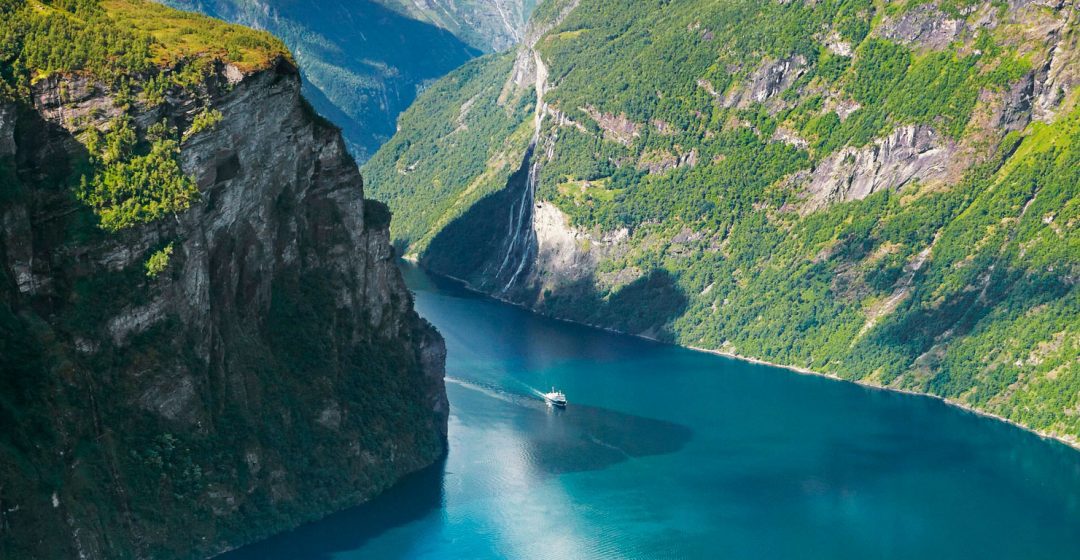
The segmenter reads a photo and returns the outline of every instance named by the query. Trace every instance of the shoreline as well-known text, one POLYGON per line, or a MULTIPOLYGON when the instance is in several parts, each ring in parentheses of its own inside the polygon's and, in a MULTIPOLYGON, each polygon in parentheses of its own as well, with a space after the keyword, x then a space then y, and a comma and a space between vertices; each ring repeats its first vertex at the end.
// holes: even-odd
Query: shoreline
POLYGON ((995 413, 978 409, 968 404, 938 395, 871 383, 860 380, 845 379, 835 374, 819 372, 801 367, 775 363, 757 358, 744 356, 735 353, 699 347, 675 344, 671 345, 690 350, 719 356, 735 360, 787 370, 798 374, 824 378, 834 381, 856 385, 871 390, 884 391, 916 397, 928 398, 981 417, 1005 423, 1046 440, 1052 440, 1065 445, 1080 452, 1080 440, 1072 439, 1032 428, 995 413))
POLYGON ((543 314, 524 304, 516 302, 487 293, 472 286, 468 281, 448 275, 430 271, 416 260, 402 258, 428 274, 454 281, 470 292, 526 310, 533 314, 568 323, 583 326, 621 335, 629 336, 662 344, 750 363, 784 369, 798 374, 824 378, 834 381, 853 384, 864 388, 932 399, 972 414, 1005 423, 1046 440, 1053 440, 1080 452, 1080 439, 1053 434, 1024 425, 1005 417, 991 412, 978 409, 968 404, 938 395, 871 383, 860 380, 846 379, 834 374, 815 371, 804 367, 775 363, 730 352, 662 341, 648 336, 620 331, 616 329, 549 315, 543 314))

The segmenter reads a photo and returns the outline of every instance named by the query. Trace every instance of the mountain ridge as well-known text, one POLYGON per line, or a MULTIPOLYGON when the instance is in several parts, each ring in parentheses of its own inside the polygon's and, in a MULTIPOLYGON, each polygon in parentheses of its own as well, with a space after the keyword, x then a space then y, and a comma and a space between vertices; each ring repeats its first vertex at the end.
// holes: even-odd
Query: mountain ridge
POLYGON ((380 0, 384 4, 416 19, 429 22, 444 28, 479 50, 486 52, 496 52, 509 49, 520 41, 538 1, 534 0, 424 0, 380 0))

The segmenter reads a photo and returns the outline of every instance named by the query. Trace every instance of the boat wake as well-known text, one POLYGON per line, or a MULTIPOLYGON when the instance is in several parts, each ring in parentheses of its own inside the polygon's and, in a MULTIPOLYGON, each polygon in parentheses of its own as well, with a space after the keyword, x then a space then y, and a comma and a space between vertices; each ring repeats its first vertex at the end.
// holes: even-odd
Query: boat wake
POLYGON ((495 385, 447 376, 444 381, 458 386, 481 393, 487 396, 512 404, 534 408, 539 408, 540 403, 543 402, 543 392, 522 383, 522 385, 528 389, 528 394, 516 393, 495 385))
POLYGON ((446 376, 445 381, 452 384, 484 394, 484 395, 517 405, 538 408, 547 403, 544 392, 519 381, 518 382, 526 391, 522 393, 513 392, 502 387, 491 384, 468 380, 450 376, 446 376))

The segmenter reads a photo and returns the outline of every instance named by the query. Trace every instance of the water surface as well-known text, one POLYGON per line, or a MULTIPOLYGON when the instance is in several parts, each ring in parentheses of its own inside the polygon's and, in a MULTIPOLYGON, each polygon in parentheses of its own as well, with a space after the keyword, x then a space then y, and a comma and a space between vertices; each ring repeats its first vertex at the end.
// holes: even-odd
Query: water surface
POLYGON ((1065 446, 926 398, 890 393, 672 347, 543 318, 471 293, 406 265, 406 279, 416 294, 418 311, 440 329, 448 345, 447 388, 451 404, 449 455, 444 462, 416 475, 372 503, 222 557, 231 560, 263 559, 494 558, 812 558, 831 559, 986 558, 1080 559, 1080 453, 1065 446), (564 410, 550 409, 535 394, 553 385, 565 391, 571 404, 564 410))

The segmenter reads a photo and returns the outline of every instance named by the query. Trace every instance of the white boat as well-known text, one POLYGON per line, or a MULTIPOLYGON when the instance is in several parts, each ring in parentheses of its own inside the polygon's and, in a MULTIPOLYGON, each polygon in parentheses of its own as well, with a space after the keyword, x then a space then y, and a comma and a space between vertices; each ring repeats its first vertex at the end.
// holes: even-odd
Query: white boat
POLYGON ((543 396, 546 401, 551 404, 558 407, 565 407, 567 402, 564 392, 558 391, 553 387, 551 392, 543 394, 543 396))

